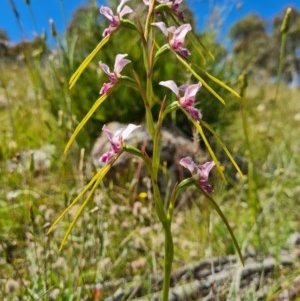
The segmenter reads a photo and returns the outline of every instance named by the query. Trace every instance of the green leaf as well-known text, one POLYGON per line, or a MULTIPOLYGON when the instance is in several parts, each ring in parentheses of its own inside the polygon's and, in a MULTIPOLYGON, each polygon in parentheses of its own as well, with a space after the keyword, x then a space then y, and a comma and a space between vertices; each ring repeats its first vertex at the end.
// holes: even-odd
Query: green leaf
POLYGON ((59 216, 51 226, 48 231, 47 234, 51 233, 55 227, 61 220, 69 211, 79 200, 91 187, 92 185, 100 179, 104 179, 103 178, 109 170, 110 169, 112 164, 107 164, 96 173, 96 174, 90 181, 82 190, 79 194, 71 203, 59 216))
POLYGON ((73 74, 70 79, 69 84, 69 89, 72 89, 75 84, 80 76, 83 72, 87 66, 95 56, 100 50, 109 40, 111 36, 112 35, 107 35, 107 36, 103 38, 100 42, 94 49, 84 60, 73 74))
POLYGON ((202 120, 201 119, 201 124, 212 133, 218 143, 223 149, 226 154, 232 163, 235 168, 242 178, 244 177, 244 176, 238 165, 233 157, 226 146, 217 134, 210 126, 209 124, 202 120))
POLYGON ((71 145, 80 131, 96 110, 103 102, 103 101, 107 99, 107 98, 116 87, 118 84, 117 82, 113 87, 109 89, 107 93, 98 98, 85 116, 78 125, 75 130, 72 134, 65 148, 64 153, 65 154, 69 149, 71 145))
POLYGON ((227 219, 219 206, 215 200, 205 191, 204 191, 202 187, 195 182, 196 186, 209 201, 212 206, 217 212, 221 218, 226 227, 228 231, 229 232, 234 244, 237 251, 240 259, 243 265, 244 265, 244 259, 242 253, 232 229, 231 228, 227 219))
POLYGON ((201 82, 204 87, 213 95, 223 104, 225 104, 225 102, 223 98, 211 88, 197 72, 191 67, 189 63, 184 60, 181 56, 176 53, 175 53, 177 58, 195 77, 196 78, 201 82))
POLYGON ((154 60, 154 64, 152 65, 156 65, 155 64, 161 55, 165 54, 168 50, 170 50, 169 44, 163 44, 165 45, 161 46, 155 54, 154 60))
POLYGON ((188 189, 190 186, 195 185, 210 202, 210 204, 217 212, 221 218, 230 234, 241 261, 244 266, 244 259, 242 253, 232 229, 231 228, 227 219, 219 206, 215 200, 205 191, 203 189, 195 180, 195 179, 191 177, 180 182, 178 186, 176 188, 176 198, 181 191, 185 189, 188 189))
POLYGON ((138 32, 138 29, 136 25, 131 21, 127 19, 124 19, 122 20, 120 25, 121 25, 128 29, 134 30, 138 32))
POLYGON ((203 73, 209 78, 223 88, 228 91, 233 95, 239 99, 242 97, 234 90, 223 82, 204 70, 204 69, 199 66, 198 67, 195 63, 194 67, 195 66, 203 73))

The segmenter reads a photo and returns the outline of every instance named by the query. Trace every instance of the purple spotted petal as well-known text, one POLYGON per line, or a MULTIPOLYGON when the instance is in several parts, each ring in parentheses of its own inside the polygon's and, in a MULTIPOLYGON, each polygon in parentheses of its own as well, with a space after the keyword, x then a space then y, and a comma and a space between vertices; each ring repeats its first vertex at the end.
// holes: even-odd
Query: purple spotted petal
POLYGON ((200 111, 194 107, 191 106, 189 107, 184 108, 187 110, 185 111, 188 111, 192 118, 198 120, 202 118, 202 115, 200 111))
POLYGON ((102 95, 107 93, 109 89, 111 89, 114 85, 115 84, 108 83, 104 83, 101 88, 99 94, 102 95))
POLYGON ((192 159, 193 158, 187 157, 183 158, 182 158, 179 163, 184 167, 188 169, 191 173, 191 174, 195 174, 193 173, 197 172, 197 166, 192 159))
POLYGON ((99 159, 100 162, 105 163, 109 162, 111 158, 115 155, 115 152, 111 151, 104 153, 99 159))
POLYGON ((202 84, 200 83, 196 84, 193 84, 185 87, 184 96, 180 98, 180 102, 182 106, 182 107, 186 107, 193 106, 195 102, 195 99, 196 95, 202 84))
POLYGON ((212 161, 207 162, 202 165, 199 165, 194 162, 190 157, 186 157, 181 159, 179 163, 190 171, 194 179, 199 182, 199 184, 207 193, 211 193, 213 191, 213 187, 209 184, 207 182, 209 175, 210 172, 215 165, 216 164, 212 161))
POLYGON ((179 27, 175 29, 173 27, 171 28, 170 29, 173 34, 173 36, 171 40, 169 42, 170 47, 175 51, 178 52, 185 57, 189 55, 190 53, 187 49, 182 47, 184 43, 187 33, 192 29, 190 24, 184 24, 179 27))
POLYGON ((113 13, 113 12, 110 7, 104 6, 100 6, 100 13, 106 17, 111 23, 115 23, 116 22, 116 18, 113 13))
POLYGON ((207 181, 206 180, 208 179, 210 171, 212 170, 215 165, 214 161, 211 161, 207 162, 202 165, 198 165, 198 168, 200 172, 201 180, 207 181))
POLYGON ((110 69, 108 65, 104 63, 103 64, 100 60, 99 65, 100 67, 103 71, 104 72, 109 76, 113 73, 110 72, 110 69))
POLYGON ((200 111, 194 107, 195 103, 195 97, 198 91, 202 85, 201 83, 189 85, 183 85, 179 87, 178 88, 176 84, 173 80, 170 80, 166 81, 161 81, 159 84, 168 88, 173 91, 176 95, 179 101, 180 106, 189 113, 192 118, 195 119, 201 119, 202 115, 200 111), (182 96, 180 95, 183 91, 184 95, 182 96))

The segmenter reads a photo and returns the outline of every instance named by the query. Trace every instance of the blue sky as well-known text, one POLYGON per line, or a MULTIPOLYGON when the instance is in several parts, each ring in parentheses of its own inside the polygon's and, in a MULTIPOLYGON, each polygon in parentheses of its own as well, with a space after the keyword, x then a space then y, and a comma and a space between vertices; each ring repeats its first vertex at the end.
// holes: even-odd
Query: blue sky
MULTIPOLYGON (((218 13, 214 14, 215 18, 214 26, 221 31, 224 37, 231 25, 249 13, 256 13, 266 19, 270 24, 273 17, 279 14, 283 14, 284 8, 291 6, 295 7, 300 11, 300 0, 294 0, 289 1, 283 0, 190 0, 186 0, 195 14, 199 31, 203 28, 211 16, 217 5, 220 9, 218 13)), ((25 34, 24 38, 28 40, 32 39, 37 34, 46 31, 49 37, 49 18, 53 19, 59 32, 62 33, 65 27, 65 23, 69 22, 74 11, 80 6, 89 2, 86 0, 30 0, 34 21, 31 17, 30 11, 24 0, 14 0, 17 9, 19 13, 23 29, 25 34), (62 13, 61 4, 63 6, 64 18, 62 13)), ((5 30, 8 34, 10 39, 13 43, 18 42, 22 37, 11 7, 10 0, 1 0, 0 11, 0 28, 5 30)), ((105 3, 105 1, 96 1, 99 5, 105 3)), ((130 2, 127 4, 130 6, 130 2)))

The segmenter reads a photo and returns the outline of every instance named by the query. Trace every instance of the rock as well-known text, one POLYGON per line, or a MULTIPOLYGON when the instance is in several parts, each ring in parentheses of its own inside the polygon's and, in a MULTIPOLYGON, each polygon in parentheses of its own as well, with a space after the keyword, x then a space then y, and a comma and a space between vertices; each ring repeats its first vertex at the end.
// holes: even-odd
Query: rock
POLYGON ((290 236, 288 239, 288 244, 293 247, 298 246, 300 246, 300 234, 299 232, 295 232, 297 233, 294 233, 291 235, 290 236))
POLYGON ((52 164, 53 157, 55 153, 55 145, 46 145, 39 149, 25 150, 19 153, 13 158, 7 161, 6 167, 8 172, 16 172, 22 174, 29 171, 32 164, 33 171, 35 175, 42 173, 50 169, 52 164))
POLYGON ((3 95, 0 95, 0 110, 3 109, 4 109, 8 106, 8 102, 7 98, 3 95))

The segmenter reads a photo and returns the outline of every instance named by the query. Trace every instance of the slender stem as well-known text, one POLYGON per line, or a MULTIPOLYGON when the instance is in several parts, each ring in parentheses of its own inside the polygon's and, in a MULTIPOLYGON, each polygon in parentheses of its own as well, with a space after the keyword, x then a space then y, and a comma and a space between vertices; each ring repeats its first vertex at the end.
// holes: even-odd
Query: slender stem
POLYGON ((153 142, 152 164, 149 166, 151 177, 155 207, 159 219, 163 226, 165 238, 164 247, 164 277, 162 293, 162 301, 168 301, 168 298, 170 283, 171 272, 174 254, 174 249, 171 228, 171 218, 167 217, 167 213, 162 201, 161 195, 158 184, 158 172, 160 164, 160 146, 159 148, 160 133, 164 115, 163 114, 163 107, 160 116, 156 126, 154 124, 152 112, 151 110, 153 105, 153 84, 152 80, 154 61, 154 45, 152 41, 152 35, 151 24, 153 19, 155 3, 155 0, 151 0, 149 4, 149 10, 146 22, 144 34, 145 43, 143 45, 144 62, 147 76, 146 81, 146 96, 144 101, 145 103, 147 128, 152 138, 153 142))
MULTIPOLYGON (((282 76, 283 64, 284 63, 285 49, 286 42, 288 30, 289 29, 290 17, 292 11, 290 7, 288 7, 285 14, 283 21, 281 25, 281 42, 280 46, 279 63, 277 74, 276 86, 275 90, 274 101, 275 102, 274 106, 274 108, 278 97, 280 84, 282 76)), ((271 114, 271 115, 268 126, 268 132, 271 127, 273 120, 274 114, 271 114)))
POLYGON ((165 232, 165 236, 164 253, 164 279, 162 293, 162 301, 168 301, 169 290, 170 286, 171 274, 172 266, 174 255, 174 248, 172 235, 171 230, 171 223, 168 223, 168 226, 164 228, 165 232))
MULTIPOLYGON (((254 168, 255 162, 254 156, 254 152, 252 146, 250 136, 248 119, 246 107, 246 92, 248 84, 246 74, 242 74, 239 79, 241 85, 241 89, 240 96, 241 94, 240 108, 242 120, 242 124, 245 140, 245 142, 249 157, 248 166, 248 191, 249 203, 251 204, 251 208, 253 212, 253 222, 256 223, 262 209, 259 199, 257 185, 257 174, 254 168)), ((257 231, 257 236, 260 243, 262 243, 260 237, 260 233, 261 232, 257 231)))

